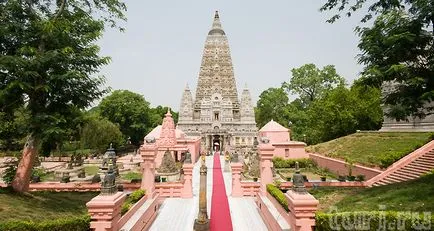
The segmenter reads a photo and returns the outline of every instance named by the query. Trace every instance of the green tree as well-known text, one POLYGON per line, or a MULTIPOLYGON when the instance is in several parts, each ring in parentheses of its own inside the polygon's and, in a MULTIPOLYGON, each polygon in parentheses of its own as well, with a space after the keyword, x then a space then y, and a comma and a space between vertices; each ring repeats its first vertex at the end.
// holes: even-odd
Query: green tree
POLYGON ((361 39, 359 45, 362 52, 358 61, 366 65, 362 73, 361 81, 367 85, 380 86, 385 83, 392 84, 394 89, 386 94, 384 98, 384 103, 391 109, 387 111, 387 116, 401 120, 405 120, 410 116, 416 116, 422 118, 434 111, 434 107, 427 105, 434 100, 434 35, 424 29, 422 23, 418 20, 413 18, 401 10, 393 10, 379 16, 375 21, 373 26, 369 28, 363 28, 360 32, 361 39))
POLYGON ((322 11, 338 10, 336 14, 327 21, 333 22, 340 18, 342 13, 351 16, 353 12, 360 10, 367 12, 360 21, 365 22, 379 14, 372 26, 363 28, 356 28, 361 38, 359 46, 362 52, 358 61, 366 66, 362 74, 363 83, 369 85, 380 86, 386 82, 396 84, 396 88, 384 98, 384 103, 388 104, 391 110, 386 114, 390 117, 400 120, 405 119, 409 116, 422 118, 433 112, 434 108, 430 105, 434 97, 434 51, 434 2, 423 0, 387 0, 365 1, 328 0, 322 7, 322 11))
POLYGON ((123 138, 122 134, 117 125, 114 124, 107 119, 96 115, 92 115, 86 119, 81 132, 81 144, 86 148, 94 149, 99 153, 103 153, 111 143, 116 147, 120 147, 125 143, 125 139, 123 138))
POLYGON ((339 85, 344 84, 345 80, 340 76, 337 73, 333 65, 329 65, 325 66, 322 70, 317 68, 315 64, 306 64, 298 68, 294 68, 291 70, 292 76, 289 83, 284 82, 282 87, 292 94, 297 94, 304 104, 308 105, 315 100, 322 97, 325 92, 339 85))
MULTIPOLYGON (((169 109, 168 107, 164 107, 160 105, 154 108, 151 108, 151 128, 153 128, 157 126, 162 124, 162 121, 165 116, 165 115, 169 109)), ((175 123, 177 125, 179 113, 174 111, 170 110, 175 123)))
POLYGON ((125 4, 117 0, 60 0, 32 1, 10 0, 0 2, 0 67, 0 102, 7 102, 0 110, 9 111, 12 107, 25 106, 29 114, 27 139, 14 181, 12 185, 15 190, 20 192, 28 190, 28 185, 32 167, 32 163, 35 158, 41 140, 51 135, 63 132, 60 124, 68 124, 74 111, 87 107, 95 99, 100 97, 106 90, 100 88, 104 79, 91 77, 98 72, 99 68, 109 62, 109 58, 98 56, 99 48, 95 43, 102 34, 106 22, 111 26, 116 26, 117 19, 124 19, 125 4))
POLYGON ((343 86, 340 86, 329 91, 324 98, 314 101, 306 111, 307 123, 302 125, 306 136, 307 142, 311 144, 323 142, 353 133, 359 130, 376 130, 380 128, 382 120, 382 111, 380 105, 380 92, 377 88, 353 86, 349 89, 343 86))
POLYGON ((101 116, 106 118, 113 123, 118 124, 121 131, 126 137, 130 137, 131 142, 136 145, 138 145, 152 128, 151 114, 149 104, 142 95, 126 90, 116 90, 102 100, 98 107, 99 112, 101 116))
POLYGON ((284 126, 288 126, 289 121, 287 116, 288 112, 288 102, 289 100, 287 95, 282 88, 269 88, 261 93, 259 97, 255 111, 256 122, 258 127, 262 127, 271 120, 273 120, 284 126))

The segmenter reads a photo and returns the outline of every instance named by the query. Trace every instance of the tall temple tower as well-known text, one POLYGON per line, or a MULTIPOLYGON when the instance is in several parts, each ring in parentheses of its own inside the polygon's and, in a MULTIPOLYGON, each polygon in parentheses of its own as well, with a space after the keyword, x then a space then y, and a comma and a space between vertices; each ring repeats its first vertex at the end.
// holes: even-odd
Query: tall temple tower
POLYGON ((182 96, 179 114, 178 129, 180 129, 190 136, 202 136, 202 147, 206 150, 244 148, 248 148, 252 147, 257 134, 257 129, 254 115, 254 111, 249 90, 246 87, 241 94, 241 100, 239 100, 230 52, 228 40, 221 24, 218 12, 216 11, 211 29, 208 34, 205 43, 197 86, 195 99, 193 99, 192 93, 187 85, 182 96))

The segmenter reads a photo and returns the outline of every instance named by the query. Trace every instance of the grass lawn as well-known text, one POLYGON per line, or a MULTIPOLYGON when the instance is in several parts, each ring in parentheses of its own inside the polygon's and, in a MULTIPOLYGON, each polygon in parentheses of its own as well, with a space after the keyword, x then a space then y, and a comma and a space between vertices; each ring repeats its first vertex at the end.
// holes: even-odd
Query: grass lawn
POLYGON ((356 163, 368 166, 379 166, 386 167, 392 164, 396 160, 400 159, 407 154, 420 147, 431 140, 431 133, 417 132, 360 132, 323 143, 307 147, 306 150, 309 152, 316 152, 331 157, 346 160, 350 160, 356 163))
POLYGON ((83 215, 87 214, 87 209, 85 204, 100 193, 98 192, 32 192, 21 195, 13 192, 7 188, 0 188, 0 221, 18 220, 39 221, 83 215))
POLYGON ((98 173, 99 169, 99 167, 95 165, 91 165, 83 167, 85 168, 85 174, 88 176, 92 176, 98 173))
MULTIPOLYGON (((327 181, 328 180, 333 179, 337 179, 332 174, 328 172, 322 171, 319 169, 301 168, 300 171, 301 174, 306 175, 307 179, 310 180, 320 180, 321 178, 321 176, 326 176, 327 181)), ((285 181, 287 177, 292 177, 295 172, 295 169, 293 168, 288 168, 284 169, 277 169, 275 170, 279 171, 279 174, 285 181)))
POLYGON ((121 174, 121 179, 122 179, 130 181, 133 179, 142 179, 142 173, 136 172, 129 172, 125 174, 121 174))
POLYGON ((411 181, 383 186, 362 189, 358 188, 336 188, 322 187, 310 190, 310 193, 316 197, 320 202, 320 210, 324 212, 328 212, 330 206, 336 206, 338 212, 355 211, 370 211, 379 210, 379 206, 384 206, 384 210, 395 211, 421 211, 434 212, 434 174, 430 174, 413 181, 411 181))

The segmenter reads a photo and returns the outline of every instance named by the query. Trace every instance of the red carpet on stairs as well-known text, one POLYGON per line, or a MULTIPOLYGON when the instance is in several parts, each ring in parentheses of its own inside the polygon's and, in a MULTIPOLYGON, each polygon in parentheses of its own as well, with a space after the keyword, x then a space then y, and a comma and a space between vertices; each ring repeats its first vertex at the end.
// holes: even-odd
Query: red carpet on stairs
POLYGON ((214 154, 213 177, 213 185, 211 206, 210 227, 210 231, 229 231, 233 230, 228 200, 226 193, 225 187, 220 161, 220 156, 218 151, 214 154))

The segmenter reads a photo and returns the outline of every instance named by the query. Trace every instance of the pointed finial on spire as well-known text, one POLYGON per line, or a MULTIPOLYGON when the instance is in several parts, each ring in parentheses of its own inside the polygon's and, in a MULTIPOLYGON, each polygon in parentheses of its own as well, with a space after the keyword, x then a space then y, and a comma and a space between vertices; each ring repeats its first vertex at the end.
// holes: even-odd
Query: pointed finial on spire
POLYGON ((187 82, 186 85, 185 90, 189 90, 189 84, 187 82))
POLYGON ((169 106, 167 112, 165 116, 168 117, 168 116, 172 116, 171 111, 169 106))
POLYGON ((215 14, 212 26, 212 28, 209 33, 209 35, 225 35, 225 33, 222 28, 219 17, 218 11, 216 11, 215 14))

